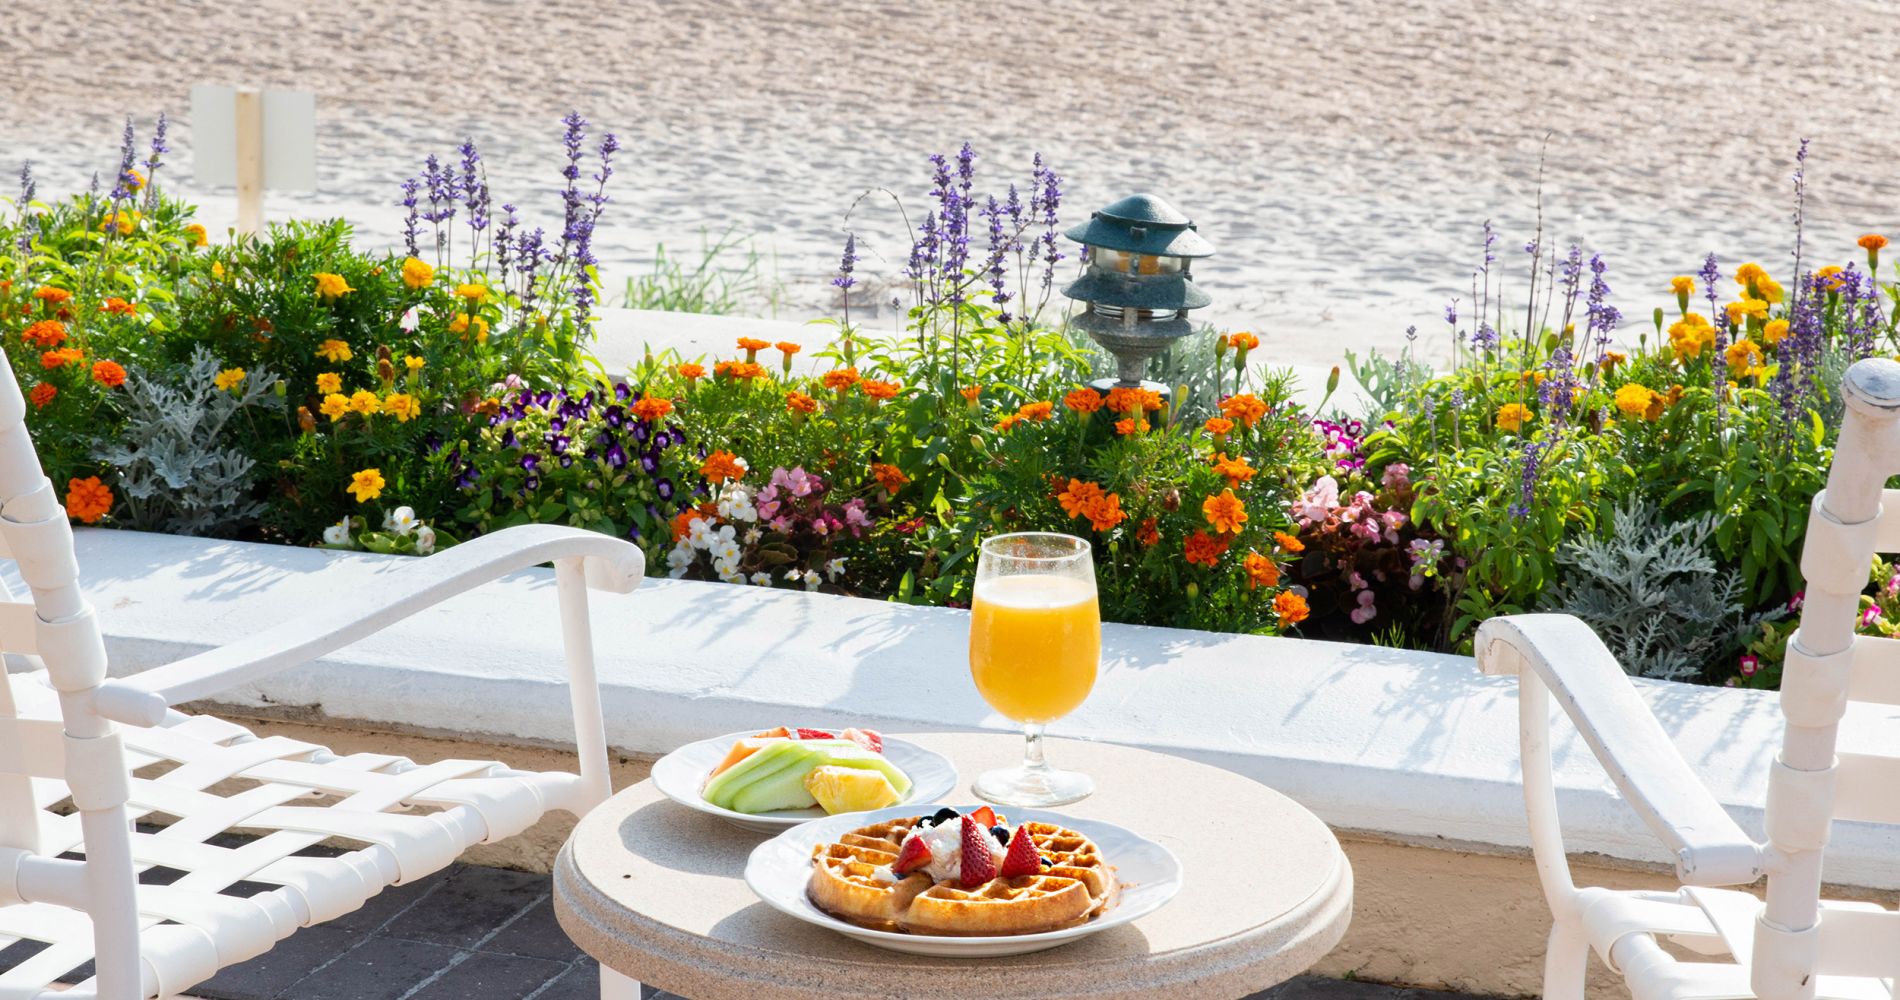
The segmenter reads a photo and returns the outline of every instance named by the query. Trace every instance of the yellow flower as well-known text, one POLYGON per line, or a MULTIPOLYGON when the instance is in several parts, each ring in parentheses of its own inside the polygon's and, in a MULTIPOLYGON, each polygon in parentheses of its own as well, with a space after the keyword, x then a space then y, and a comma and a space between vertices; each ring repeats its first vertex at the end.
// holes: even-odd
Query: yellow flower
POLYGON ((1784 289, 1770 277, 1763 275, 1757 282, 1755 286, 1755 292, 1768 303, 1780 303, 1784 297, 1784 289))
POLYGON ((1671 278, 1671 291, 1679 297, 1693 294, 1696 287, 1696 278, 1684 275, 1671 278))
POLYGON ((1628 383, 1618 388, 1614 396, 1614 404, 1618 410, 1633 417, 1643 415, 1648 412, 1656 398, 1657 394, 1647 387, 1636 383, 1628 383))
POLYGON ((339 393, 330 393, 325 396, 320 406, 320 412, 333 421, 339 421, 349 410, 350 402, 349 398, 339 393))
POLYGON ((1765 271, 1758 263, 1750 262, 1740 266, 1735 275, 1735 281, 1745 288, 1767 276, 1765 271))
POLYGON ((419 404, 411 395, 403 393, 392 393, 382 401, 382 412, 396 417, 400 423, 406 423, 420 415, 421 409, 419 404))
POLYGON ((1524 423, 1532 419, 1533 415, 1526 406, 1516 403, 1509 403, 1500 407, 1496 415, 1497 424, 1501 430, 1512 432, 1518 432, 1524 423))
POLYGON ((489 335, 489 325, 486 320, 479 316, 459 315, 449 322, 448 331, 466 336, 472 322, 476 333, 475 338, 478 343, 485 343, 489 335))
POLYGON ((340 374, 335 372, 323 372, 316 376, 315 384, 318 391, 325 394, 332 394, 341 392, 342 384, 340 374))
POLYGON ((354 290, 341 275, 327 272, 320 272, 313 275, 316 283, 316 293, 320 299, 333 300, 349 293, 354 290))
POLYGON ((1817 269, 1814 273, 1815 278, 1823 283, 1826 290, 1831 291, 1838 291, 1844 283, 1844 279, 1840 276, 1843 268, 1837 265, 1828 265, 1817 269))
POLYGON ((379 497, 386 483, 378 468, 366 468, 353 474, 351 483, 346 491, 353 494, 360 504, 379 497))
POLYGON ((1729 322, 1732 326, 1739 325, 1744 318, 1765 319, 1767 314, 1768 302, 1762 299, 1750 298, 1745 297, 1739 301, 1727 304, 1726 308, 1729 322))
POLYGON ((214 261, 211 271, 212 277, 217 280, 223 279, 226 273, 220 261, 214 261))
POLYGON ((408 257, 401 266, 401 274, 404 284, 411 289, 420 289, 425 288, 432 284, 434 277, 434 268, 429 264, 415 257, 408 257))
POLYGON ((478 283, 466 283, 456 286, 455 295, 466 300, 472 306, 478 306, 486 300, 488 293, 486 286, 478 283))
POLYGON ((1787 336, 1789 325, 1789 320, 1782 318, 1768 321, 1763 332, 1763 339, 1768 344, 1776 344, 1787 336))
POLYGON ((241 385, 246 376, 246 371, 242 368, 233 367, 219 372, 214 378, 214 386, 220 390, 231 390, 241 385))
POLYGON ((342 340, 333 338, 324 340, 319 346, 316 355, 332 362, 341 362, 350 360, 353 356, 350 346, 342 340))
POLYGON ((202 247, 208 245, 208 233, 206 227, 196 222, 185 226, 184 232, 189 238, 189 245, 193 247, 202 247))
POLYGON ((350 410, 367 415, 373 415, 381 409, 381 402, 375 393, 368 390, 358 390, 349 399, 350 410))
POLYGON ((407 355, 403 358, 405 367, 412 373, 419 371, 426 366, 425 358, 411 355, 407 355))
POLYGON ((1744 375, 1762 361, 1762 352, 1759 346, 1745 338, 1730 344, 1725 352, 1725 359, 1731 372, 1744 375))
POLYGON ((1698 357, 1703 350, 1713 345, 1715 333, 1713 328, 1704 317, 1697 313, 1687 313, 1681 320, 1671 326, 1668 331, 1672 348, 1678 359, 1686 360, 1698 357))

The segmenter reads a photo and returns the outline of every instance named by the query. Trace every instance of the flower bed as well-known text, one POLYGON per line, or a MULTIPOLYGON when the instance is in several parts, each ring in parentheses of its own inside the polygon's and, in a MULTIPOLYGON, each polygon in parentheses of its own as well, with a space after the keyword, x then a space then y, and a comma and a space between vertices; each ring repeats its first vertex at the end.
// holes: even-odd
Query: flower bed
MULTIPOLYGON (((982 193, 973 151, 938 158, 900 279, 911 303, 902 331, 873 336, 844 313, 801 342, 742 339, 722 357, 647 356, 622 378, 602 377, 585 356, 600 286, 589 249, 618 146, 571 115, 561 136, 565 210, 558 237, 493 204, 472 142, 404 184, 409 244, 396 254, 357 249, 344 223, 280 225, 260 239, 213 246, 186 206, 159 194, 163 123, 141 162, 129 126, 113 189, 48 204, 35 199, 28 174, 0 256, 0 339, 30 400, 29 423, 74 518, 90 523, 414 554, 513 523, 562 522, 636 539, 673 576, 954 605, 968 602, 977 540, 1000 531, 1054 528, 1095 542, 1104 616, 1119 621, 1265 634, 1289 632, 1432 649, 1458 649, 1485 615, 1534 608, 1569 609, 1591 620, 1637 673, 1765 686, 1774 684, 1808 501, 1825 474, 1845 364, 1894 345, 1896 286, 1878 281, 1882 237, 1863 237, 1858 260, 1801 271, 1785 287, 1756 264, 1726 270, 1711 255, 1630 340, 1600 257, 1529 240, 1523 268, 1501 267, 1487 225, 1474 298, 1446 309, 1456 364, 1436 373, 1411 357, 1347 359, 1372 405, 1297 407, 1291 374, 1261 366, 1254 334, 1205 331, 1154 362, 1151 374, 1174 392, 1087 389, 1109 362, 1057 322, 1049 303, 1068 248, 1059 237, 1060 178, 1038 157, 1024 184, 982 193)), ((1884 576, 1868 599, 1867 628, 1884 631, 1895 588, 1884 576)), ((845 304, 862 277, 850 235, 835 282, 845 304)))

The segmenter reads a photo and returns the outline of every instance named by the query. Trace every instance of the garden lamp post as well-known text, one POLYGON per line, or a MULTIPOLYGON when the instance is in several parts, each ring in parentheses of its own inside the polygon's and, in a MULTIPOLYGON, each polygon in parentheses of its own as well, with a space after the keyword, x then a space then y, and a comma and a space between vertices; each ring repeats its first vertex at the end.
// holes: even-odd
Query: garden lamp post
POLYGON ((1168 396, 1168 386, 1143 381, 1148 360, 1194 330, 1187 311, 1208 305, 1212 299, 1190 280, 1191 260, 1213 255, 1214 247, 1197 232, 1193 222, 1158 196, 1137 193, 1094 212, 1087 222, 1068 231, 1065 236, 1087 247, 1085 273, 1062 290, 1066 296, 1085 305, 1083 313, 1070 321, 1117 359, 1118 378, 1098 380, 1091 385, 1101 392, 1117 387, 1146 387, 1168 396))

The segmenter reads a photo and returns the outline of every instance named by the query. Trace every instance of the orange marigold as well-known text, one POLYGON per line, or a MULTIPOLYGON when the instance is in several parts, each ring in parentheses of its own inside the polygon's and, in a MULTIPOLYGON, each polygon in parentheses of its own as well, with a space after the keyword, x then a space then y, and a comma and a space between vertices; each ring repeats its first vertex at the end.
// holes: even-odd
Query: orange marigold
POLYGON ((737 338, 737 349, 747 352, 749 356, 771 346, 771 342, 761 339, 746 337, 737 338))
POLYGON ((675 515, 670 522, 673 540, 676 542, 690 534, 690 524, 695 519, 702 519, 712 523, 718 520, 715 507, 710 502, 694 508, 689 508, 675 515))
POLYGON ((1871 233, 1861 236, 1857 241, 1857 245, 1863 249, 1872 252, 1876 252, 1887 246, 1889 241, 1884 235, 1871 233))
POLYGON ((1102 394, 1085 386, 1062 397, 1062 405, 1078 413, 1092 413, 1102 408, 1102 394))
POLYGON ((1025 404, 1018 408, 1018 416, 1033 422, 1042 422, 1051 418, 1053 411, 1053 403, 1049 401, 1038 401, 1025 404))
POLYGON ((72 293, 67 290, 52 286, 39 286, 34 293, 34 297, 40 301, 52 305, 57 305, 72 299, 72 293))
POLYGON ((895 397, 902 388, 902 383, 895 381, 884 381, 865 379, 860 382, 861 391, 868 397, 879 400, 887 400, 895 397))
POLYGON ((849 367, 826 372, 821 378, 821 382, 826 389, 837 391, 844 391, 857 383, 861 380, 858 370, 854 367, 849 367))
POLYGON ((634 416, 650 423, 654 423, 665 417, 673 411, 674 405, 668 398, 648 395, 632 405, 631 411, 634 416))
POLYGON ((1093 504, 1103 499, 1105 494, 1101 486, 1092 482, 1071 478, 1063 491, 1057 494, 1056 498, 1066 514, 1072 518, 1085 516, 1086 510, 1093 504))
POLYGON ((111 314, 130 315, 136 313, 136 306, 121 297, 108 297, 101 307, 102 311, 111 314))
POLYGON ((1126 519, 1126 513, 1121 509, 1119 495, 1115 493, 1107 493, 1106 495, 1088 505, 1083 512, 1090 522, 1092 528, 1099 533, 1112 530, 1126 519))
POLYGON ((1153 517, 1148 517, 1142 521, 1137 530, 1136 535, 1137 541, 1144 546, 1151 547, 1160 541, 1157 519, 1153 517))
POLYGON ((773 345, 788 358, 800 352, 803 348, 799 344, 787 341, 781 341, 773 345))
POLYGON ((1208 496, 1204 501, 1202 509, 1207 520, 1216 530, 1224 534, 1238 533, 1248 519, 1243 502, 1235 496, 1234 491, 1230 488, 1217 495, 1208 496))
POLYGON ((113 492, 96 476, 69 479, 66 507, 69 516, 76 518, 87 524, 96 523, 110 511, 114 501, 113 492))
POLYGON ((1139 413, 1143 408, 1142 390, 1136 388, 1114 387, 1107 394, 1103 404, 1113 413, 1139 413))
POLYGON ((811 414, 818 412, 820 407, 817 401, 812 397, 799 391, 794 390, 787 393, 786 400, 786 409, 790 412, 811 414))
POLYGON ((960 394, 966 401, 974 403, 979 397, 981 390, 981 385, 971 385, 962 387, 958 390, 960 394))
POLYGON ((733 362, 729 364, 728 374, 735 379, 755 379, 768 377, 768 373, 764 366, 751 362, 733 362))
POLYGON ((36 408, 43 408, 51 403, 58 393, 57 388, 49 383, 39 383, 29 392, 28 397, 36 408))
POLYGON ((1251 351, 1259 346, 1259 338, 1251 332, 1236 332, 1228 337, 1228 345, 1241 351, 1251 351))
POLYGON ((122 366, 115 362, 109 360, 96 362, 91 369, 92 378, 104 387, 115 388, 123 385, 126 379, 126 371, 122 366))
POLYGON ((883 463, 877 463, 872 465, 872 473, 879 486, 887 492, 894 494, 911 481, 909 477, 894 465, 883 463))
POLYGON ((1215 455, 1212 461, 1216 472, 1226 478, 1230 487, 1236 487, 1241 483, 1251 480, 1257 472, 1248 462, 1244 455, 1229 459, 1224 452, 1215 455))
POLYGON ((706 370, 701 364, 687 362, 679 364, 676 369, 677 374, 690 382, 706 376, 706 370))
POLYGON ((1124 436, 1130 436, 1148 430, 1150 425, 1145 419, 1137 421, 1133 418, 1126 418, 1116 422, 1115 429, 1118 434, 1124 436))
POLYGON ((1304 543, 1297 537, 1284 532, 1276 531, 1273 534, 1276 541, 1283 550, 1289 553, 1299 553, 1305 550, 1304 543))
POLYGON ((742 480, 748 471, 746 465, 732 453, 724 450, 714 450, 704 461, 700 469, 701 475, 714 485, 719 485, 729 480, 742 480))
POLYGON ((83 352, 75 348, 63 348, 42 353, 40 361, 43 367, 48 370, 57 369, 67 364, 80 362, 83 358, 83 352))
POLYGON ((1295 625, 1309 617, 1310 610, 1304 597, 1291 591, 1282 591, 1274 599, 1274 609, 1282 625, 1287 626, 1295 625))
POLYGON ((1221 401, 1219 405, 1223 416, 1236 420, 1246 427, 1251 428, 1267 413, 1267 406, 1253 394, 1236 394, 1221 401))
POLYGON ((1204 429, 1209 433, 1216 436, 1222 436, 1231 432, 1235 426, 1234 421, 1220 417, 1211 417, 1204 424, 1204 429))
POLYGON ((1256 552, 1249 552, 1243 561, 1243 566, 1249 581, 1250 587, 1256 589, 1262 587, 1272 588, 1278 585, 1280 577, 1279 567, 1272 559, 1256 552))
POLYGON ((59 321, 50 319, 35 322, 26 327, 22 334, 24 340, 28 343, 47 349, 59 347, 67 338, 65 325, 59 321))
POLYGON ((1204 531, 1197 530, 1184 541, 1184 556, 1187 562, 1212 567, 1216 566, 1220 556, 1226 552, 1230 543, 1224 536, 1213 536, 1204 531))
POLYGON ((993 430, 1000 432, 1005 432, 1014 428, 1023 418, 1017 414, 1009 414, 997 421, 994 425, 993 430))

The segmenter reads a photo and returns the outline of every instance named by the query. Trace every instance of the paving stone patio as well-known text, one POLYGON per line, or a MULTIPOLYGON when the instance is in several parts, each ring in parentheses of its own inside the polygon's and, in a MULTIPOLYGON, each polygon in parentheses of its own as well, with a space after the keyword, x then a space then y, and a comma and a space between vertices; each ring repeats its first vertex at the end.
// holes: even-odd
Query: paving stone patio
MULTIPOLYGON (((265 955, 225 971, 192 992, 207 1000, 598 1000, 597 967, 564 936, 553 915, 550 878, 521 872, 457 864, 426 880, 384 892, 361 909, 329 923, 300 931, 265 955)), ((1451 1000, 1455 994, 1304 976, 1248 1000, 1451 1000)), ((648 990, 653 1000, 679 1000, 673 994, 648 990)))

